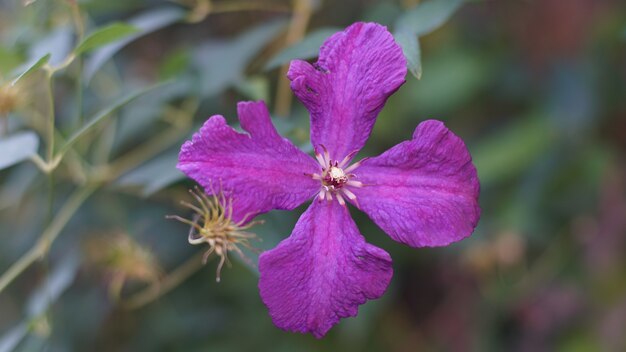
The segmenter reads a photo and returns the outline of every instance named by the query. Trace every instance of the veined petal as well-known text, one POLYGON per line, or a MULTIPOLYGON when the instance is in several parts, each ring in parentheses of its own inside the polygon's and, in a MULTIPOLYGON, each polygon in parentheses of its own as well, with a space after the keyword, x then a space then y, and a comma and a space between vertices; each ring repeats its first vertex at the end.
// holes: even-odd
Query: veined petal
POLYGON ((249 133, 239 133, 230 127, 221 115, 212 116, 193 137, 182 146, 177 167, 204 187, 207 193, 212 193, 220 190, 233 199, 233 221, 248 220, 258 214, 274 209, 293 209, 314 195, 319 190, 319 182, 306 175, 316 172, 319 168, 315 160, 301 151, 288 140, 280 136, 272 124, 265 102, 243 102, 238 104, 238 113, 242 128, 249 133))
POLYGON ((298 221, 291 236, 283 241, 274 249, 263 253, 259 260, 260 279, 259 286, 261 297, 267 307, 275 325, 285 330, 304 333, 309 332, 320 338, 342 318, 358 315, 358 306, 369 300, 380 297, 386 289, 392 276, 392 265, 390 256, 383 250, 366 243, 359 232, 346 207, 336 202, 331 202, 315 200, 298 221))
POLYGON ((401 50, 385 27, 374 23, 357 23, 330 37, 321 48, 318 62, 312 65, 302 60, 293 60, 288 73, 293 91, 308 109, 311 115, 311 142, 316 147, 321 144, 325 146, 333 160, 341 160, 352 151, 361 149, 369 136, 378 114, 383 107, 388 97, 404 83, 406 74, 406 61, 401 50))
POLYGON ((433 246, 443 246, 467 237, 472 233, 480 217, 478 199, 480 184, 471 157, 463 141, 446 128, 442 122, 431 120, 418 124, 411 141, 402 142, 379 156, 364 160, 359 168, 353 171, 364 187, 351 189, 357 197, 358 207, 369 215, 371 219, 395 240, 414 247, 433 246))

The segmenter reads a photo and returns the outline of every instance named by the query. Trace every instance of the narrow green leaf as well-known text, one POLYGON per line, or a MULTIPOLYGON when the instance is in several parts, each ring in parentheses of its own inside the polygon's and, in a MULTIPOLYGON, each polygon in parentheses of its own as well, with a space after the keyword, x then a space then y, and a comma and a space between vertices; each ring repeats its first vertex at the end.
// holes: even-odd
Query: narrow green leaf
POLYGON ((342 29, 338 28, 332 27, 330 28, 321 28, 310 33, 303 39, 299 42, 282 50, 282 51, 277 54, 266 64, 265 69, 268 70, 278 67, 294 59, 308 59, 317 57, 320 47, 328 37, 342 29))
POLYGON ((28 63, 22 66, 23 67, 17 70, 20 72, 16 78, 12 81, 12 85, 14 85, 20 80, 24 78, 34 72, 40 68, 48 62, 51 56, 50 54, 46 54, 38 59, 31 63, 28 63))
POLYGON ((400 45, 407 60, 407 65, 409 70, 417 79, 421 79, 422 73, 421 54, 418 37, 410 31, 400 28, 394 35, 395 39, 399 45, 400 45))
POLYGON ((0 170, 9 167, 27 159, 36 153, 39 145, 39 138, 34 132, 30 131, 20 132, 3 139, 0 139, 0 170))
POLYGON ((117 41, 101 47, 97 49, 85 63, 84 75, 87 83, 103 65, 120 50, 129 43, 140 37, 170 25, 183 19, 186 15, 186 11, 173 7, 161 8, 142 13, 126 22, 139 30, 117 41))
POLYGON ((171 83, 171 81, 164 82, 141 89, 125 96, 111 105, 103 109, 94 115, 87 123, 68 138, 66 143, 61 148, 59 151, 59 155, 63 155, 77 140, 91 130, 101 121, 107 117, 113 112, 121 108, 135 99, 147 93, 171 83))
POLYGON ((115 23, 99 29, 89 35, 79 44, 77 46, 74 51, 76 56, 114 42, 121 40, 137 32, 139 29, 131 25, 123 23, 115 23))
POLYGON ((462 4, 464 0, 429 0, 421 3, 410 10, 400 17, 396 23, 396 28, 404 28, 410 31, 417 36, 421 36, 429 33, 443 25, 462 4))

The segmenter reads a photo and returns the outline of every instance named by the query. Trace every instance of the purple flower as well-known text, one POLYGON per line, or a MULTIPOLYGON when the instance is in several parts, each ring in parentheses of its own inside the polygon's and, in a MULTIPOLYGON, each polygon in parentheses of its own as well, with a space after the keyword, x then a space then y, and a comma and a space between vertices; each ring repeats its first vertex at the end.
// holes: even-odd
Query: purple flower
POLYGON ((364 212, 395 240, 413 247, 444 246, 469 236, 478 222, 480 210, 478 205, 479 183, 476 171, 464 143, 440 122, 429 120, 418 125, 411 140, 403 142, 380 155, 351 164, 352 158, 364 145, 387 98, 405 82, 406 62, 401 50, 385 27, 372 23, 357 23, 330 37, 320 49, 319 60, 314 65, 298 60, 292 61, 288 75, 293 90, 311 113, 311 141, 316 151, 314 160, 276 132, 264 102, 243 102, 238 105, 239 120, 246 133, 239 133, 229 127, 222 116, 213 116, 181 149, 178 168, 209 190, 213 184, 220 183, 225 193, 233 199, 233 221, 246 221, 258 214, 274 209, 292 209, 315 196, 312 204, 299 219, 292 234, 274 249, 264 252, 259 259, 261 298, 268 308, 274 324, 285 330, 311 333, 320 338, 342 318, 357 315, 359 305, 383 295, 392 277, 392 262, 388 253, 365 242, 350 215, 346 201, 364 212))

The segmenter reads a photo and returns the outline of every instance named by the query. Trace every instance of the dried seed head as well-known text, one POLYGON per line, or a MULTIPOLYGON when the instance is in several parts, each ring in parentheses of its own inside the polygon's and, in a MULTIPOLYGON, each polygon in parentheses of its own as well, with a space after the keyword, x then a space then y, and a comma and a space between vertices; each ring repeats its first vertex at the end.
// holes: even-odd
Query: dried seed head
POLYGON ((195 212, 191 220, 175 215, 166 217, 177 220, 190 226, 188 238, 189 243, 195 245, 205 243, 210 245, 203 258, 203 263, 206 263, 210 255, 214 253, 220 258, 216 274, 216 281, 220 283, 220 274, 224 263, 230 264, 228 257, 228 251, 234 251, 249 264, 254 266, 250 259, 245 256, 240 247, 241 246, 253 251, 257 250, 250 245, 250 240, 257 236, 253 233, 246 231, 254 225, 262 223, 262 221, 253 221, 246 224, 247 215, 243 220, 235 223, 232 219, 232 198, 227 198, 221 191, 209 196, 196 187, 190 192, 198 205, 185 202, 180 203, 195 212))
POLYGON ((157 261, 152 252, 138 243, 132 238, 124 233, 117 233, 113 235, 98 236, 90 240, 87 244, 86 248, 90 261, 96 266, 105 270, 111 277, 111 282, 109 288, 110 295, 115 298, 119 297, 121 291, 124 285, 128 281, 135 281, 151 284, 157 282, 162 273, 157 261))

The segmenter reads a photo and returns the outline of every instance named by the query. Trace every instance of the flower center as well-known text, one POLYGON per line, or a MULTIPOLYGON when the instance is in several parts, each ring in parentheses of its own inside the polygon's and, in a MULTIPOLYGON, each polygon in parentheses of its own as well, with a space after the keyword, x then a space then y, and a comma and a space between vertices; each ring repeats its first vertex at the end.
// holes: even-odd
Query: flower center
POLYGON ((331 186, 337 189, 341 188, 348 180, 348 176, 345 173, 342 168, 335 166, 331 166, 326 173, 325 177, 323 179, 323 183, 327 186, 331 186))
POLYGON ((341 162, 331 159, 326 149, 322 144, 321 148, 323 152, 316 151, 316 156, 321 168, 321 173, 311 175, 313 179, 320 180, 321 184, 321 188, 318 196, 321 200, 326 199, 331 202, 334 196, 341 205, 345 205, 344 196, 356 202, 356 195, 350 191, 349 187, 361 187, 362 183, 355 180, 356 175, 349 172, 359 167, 360 161, 344 169, 346 165, 354 155, 356 151, 345 157, 341 162))

